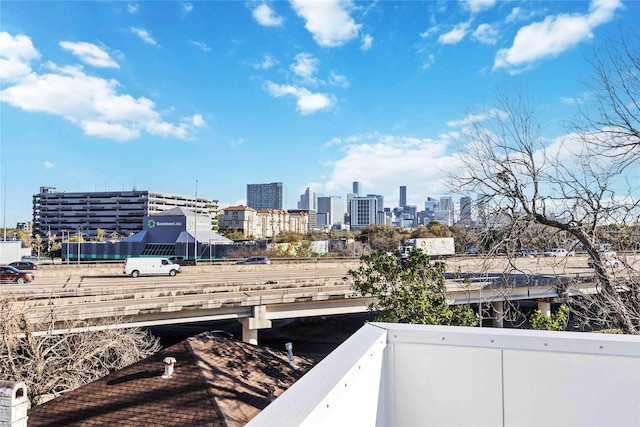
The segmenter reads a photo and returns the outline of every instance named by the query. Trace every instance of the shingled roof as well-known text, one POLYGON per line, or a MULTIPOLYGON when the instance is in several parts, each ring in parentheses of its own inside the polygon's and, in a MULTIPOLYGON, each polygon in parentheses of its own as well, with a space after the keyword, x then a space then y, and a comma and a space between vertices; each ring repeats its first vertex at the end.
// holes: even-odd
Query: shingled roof
POLYGON ((29 410, 28 426, 148 426, 152 425, 171 426, 243 426, 310 369, 313 363, 308 359, 296 357, 295 362, 299 369, 295 371, 289 364, 287 353, 245 343, 206 332, 167 348, 152 356, 29 410), (165 370, 163 360, 167 357, 174 357, 176 361, 173 375, 169 378, 161 378, 165 370))

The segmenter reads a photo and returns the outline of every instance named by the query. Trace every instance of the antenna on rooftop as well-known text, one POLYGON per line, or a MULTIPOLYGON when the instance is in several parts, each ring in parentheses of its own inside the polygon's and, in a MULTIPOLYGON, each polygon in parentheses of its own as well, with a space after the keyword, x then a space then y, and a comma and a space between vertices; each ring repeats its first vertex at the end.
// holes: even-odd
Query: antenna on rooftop
POLYGON ((291 342, 287 342, 285 345, 285 347, 288 353, 289 360, 289 364, 296 370, 300 369, 299 368, 296 364, 294 360, 294 358, 292 350, 292 344, 291 342))

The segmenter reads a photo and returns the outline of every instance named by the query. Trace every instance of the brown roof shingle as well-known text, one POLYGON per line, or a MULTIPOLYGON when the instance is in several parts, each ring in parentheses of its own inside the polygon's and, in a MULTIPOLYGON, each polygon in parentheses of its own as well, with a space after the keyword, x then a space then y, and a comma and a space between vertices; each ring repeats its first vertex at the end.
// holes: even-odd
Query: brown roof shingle
POLYGON ((47 426, 192 426, 243 426, 271 402, 272 397, 279 395, 311 368, 312 362, 307 359, 296 357, 296 363, 301 369, 295 370, 290 367, 286 353, 221 337, 212 333, 202 333, 163 350, 156 354, 100 379, 29 410, 28 427, 47 426), (167 380, 162 378, 165 357, 174 357, 176 361, 173 376, 167 380))

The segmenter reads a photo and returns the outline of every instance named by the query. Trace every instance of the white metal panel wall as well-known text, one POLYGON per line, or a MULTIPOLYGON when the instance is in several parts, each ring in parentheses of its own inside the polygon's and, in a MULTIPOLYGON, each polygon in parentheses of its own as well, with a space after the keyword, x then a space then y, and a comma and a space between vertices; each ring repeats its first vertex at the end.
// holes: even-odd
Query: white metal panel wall
POLYGON ((367 325, 351 337, 279 397, 248 423, 248 427, 263 426, 267 427, 304 426, 375 426, 379 403, 384 390, 382 376, 385 348, 387 344, 386 329, 367 325))
POLYGON ((397 343, 388 347, 386 352, 393 353, 393 361, 388 367, 394 371, 389 374, 389 379, 394 383, 395 401, 392 417, 385 425, 404 426, 458 426, 463 425, 486 426, 502 425, 502 396, 501 351, 494 349, 397 343))
POLYGON ((640 425, 640 358, 570 353, 506 350, 504 354, 504 390, 505 426, 547 426, 551 425, 568 426, 635 426, 640 425))
POLYGON ((366 325, 295 384, 253 420, 250 426, 419 426, 484 425, 527 426, 544 425, 573 426, 640 425, 640 338, 633 336, 561 332, 529 331, 376 323, 366 325))

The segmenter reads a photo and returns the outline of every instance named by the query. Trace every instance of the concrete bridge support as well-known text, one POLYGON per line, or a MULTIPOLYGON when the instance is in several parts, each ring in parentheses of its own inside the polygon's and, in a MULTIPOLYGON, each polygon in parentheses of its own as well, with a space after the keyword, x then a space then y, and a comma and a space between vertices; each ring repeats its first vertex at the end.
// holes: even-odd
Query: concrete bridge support
POLYGON ((266 318, 266 306, 262 305, 260 306, 252 306, 252 317, 238 319, 242 325, 242 338, 243 342, 255 345, 258 345, 258 330, 261 329, 271 328, 272 322, 266 318))
POLYGON ((545 315, 543 316, 550 317, 551 315, 551 304, 550 300, 546 299, 539 299, 538 302, 538 310, 539 310, 545 315))
POLYGON ((504 318, 504 301, 493 301, 492 304, 492 326, 498 328, 503 328, 504 318))

